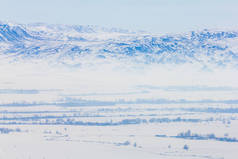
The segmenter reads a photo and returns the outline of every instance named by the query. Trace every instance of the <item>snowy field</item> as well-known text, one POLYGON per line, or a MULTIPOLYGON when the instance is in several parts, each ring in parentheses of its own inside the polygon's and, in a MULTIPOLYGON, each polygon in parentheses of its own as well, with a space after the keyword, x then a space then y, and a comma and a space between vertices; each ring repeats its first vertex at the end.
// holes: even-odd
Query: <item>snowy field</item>
POLYGON ((237 94, 237 90, 212 87, 205 91, 204 90, 209 88, 192 88, 188 87, 186 92, 178 87, 167 89, 139 87, 132 92, 96 93, 81 93, 80 90, 45 90, 1 89, 0 92, 1 101, 5 101, 0 106, 0 158, 3 159, 48 159, 52 158, 65 159, 88 158, 116 158, 121 159, 142 158, 160 158, 171 159, 176 158, 201 159, 205 158, 214 159, 220 159, 224 158, 235 159, 238 154, 237 150, 238 144, 238 104, 237 100, 231 100, 227 97, 237 94), (166 94, 167 97, 176 96, 183 94, 183 100, 176 100, 172 100, 168 98, 164 99, 166 94), (155 94, 160 95, 160 98, 154 98, 155 94), (206 96, 206 100, 201 99, 206 96))
POLYGON ((162 104, 158 105, 154 104, 118 105, 98 106, 75 106, 71 107, 57 106, 46 106, 42 105, 36 106, 23 106, 1 107, 1 121, 0 136, 1 158, 40 158, 76 158, 81 155, 84 158, 188 158, 236 158, 237 154, 238 138, 238 132, 237 128, 238 124, 238 104, 205 104, 162 104))

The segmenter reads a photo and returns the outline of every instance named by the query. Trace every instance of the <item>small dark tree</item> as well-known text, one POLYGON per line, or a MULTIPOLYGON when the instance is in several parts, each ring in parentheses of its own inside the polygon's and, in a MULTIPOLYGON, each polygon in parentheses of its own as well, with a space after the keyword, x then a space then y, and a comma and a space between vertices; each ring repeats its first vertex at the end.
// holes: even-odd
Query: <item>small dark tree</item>
POLYGON ((189 148, 187 144, 185 144, 183 148, 184 150, 188 150, 189 148))

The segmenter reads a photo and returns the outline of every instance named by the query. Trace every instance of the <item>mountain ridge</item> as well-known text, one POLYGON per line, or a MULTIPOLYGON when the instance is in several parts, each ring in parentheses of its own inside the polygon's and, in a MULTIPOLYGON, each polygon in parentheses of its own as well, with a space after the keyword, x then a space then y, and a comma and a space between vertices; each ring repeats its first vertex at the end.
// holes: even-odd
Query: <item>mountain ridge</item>
POLYGON ((132 32, 127 30, 114 28, 110 29, 97 26, 89 26, 63 25, 36 23, 34 24, 22 24, 6 23, 0 22, 0 57, 10 61, 33 60, 48 60, 67 65, 88 63, 93 64, 94 60, 103 62, 125 61, 131 63, 138 63, 149 64, 153 63, 160 64, 183 64, 187 63, 194 64, 198 64, 202 67, 210 67, 209 65, 221 67, 238 67, 238 48, 236 45, 238 42, 238 31, 232 30, 225 31, 223 30, 211 30, 205 29, 201 31, 193 31, 183 34, 173 34, 161 35, 163 36, 142 32, 132 32))

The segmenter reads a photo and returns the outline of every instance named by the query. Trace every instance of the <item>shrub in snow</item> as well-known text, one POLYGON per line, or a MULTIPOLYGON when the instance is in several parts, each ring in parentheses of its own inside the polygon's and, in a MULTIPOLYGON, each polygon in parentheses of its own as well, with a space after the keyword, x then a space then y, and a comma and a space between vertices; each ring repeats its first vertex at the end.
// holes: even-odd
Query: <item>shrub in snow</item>
POLYGON ((187 144, 185 144, 183 148, 184 150, 188 150, 189 148, 187 144))

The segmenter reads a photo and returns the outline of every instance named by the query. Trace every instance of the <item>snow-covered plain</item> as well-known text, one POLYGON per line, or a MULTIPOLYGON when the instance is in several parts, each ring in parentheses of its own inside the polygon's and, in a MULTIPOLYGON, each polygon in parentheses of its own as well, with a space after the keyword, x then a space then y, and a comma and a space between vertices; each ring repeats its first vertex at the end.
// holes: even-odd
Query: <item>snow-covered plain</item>
POLYGON ((238 30, 205 30, 175 35, 156 35, 144 32, 136 32, 114 28, 110 29, 93 26, 76 26, 40 24, 31 24, 27 25, 1 22, 0 28, 0 159, 76 159, 80 158, 89 159, 99 158, 108 159, 195 159, 236 159, 238 155, 238 73, 237 65, 238 61, 238 30))

